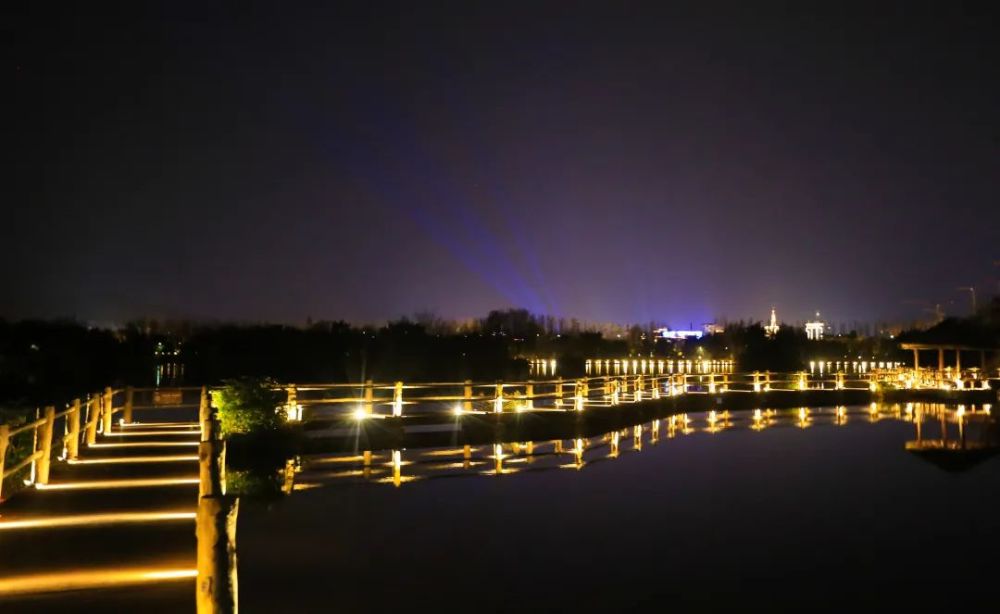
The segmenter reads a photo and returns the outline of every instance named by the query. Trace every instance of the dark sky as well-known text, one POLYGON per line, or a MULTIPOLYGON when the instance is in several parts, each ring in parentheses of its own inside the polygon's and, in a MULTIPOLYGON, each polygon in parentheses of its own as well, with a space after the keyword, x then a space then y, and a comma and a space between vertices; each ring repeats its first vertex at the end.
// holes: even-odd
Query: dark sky
POLYGON ((818 308, 831 321, 917 316, 932 302, 959 313, 970 299, 955 288, 976 283, 981 298, 997 288, 1000 217, 1000 30, 996 8, 959 2, 791 3, 369 2, 354 3, 230 2, 225 9, 172 3, 31 3, 2 9, 4 92, 0 316, 66 316, 105 321, 141 316, 303 321, 307 318, 375 321, 423 310, 460 318, 505 305, 589 320, 664 321, 680 327, 721 317, 765 317, 772 303, 786 320, 802 320, 818 308))

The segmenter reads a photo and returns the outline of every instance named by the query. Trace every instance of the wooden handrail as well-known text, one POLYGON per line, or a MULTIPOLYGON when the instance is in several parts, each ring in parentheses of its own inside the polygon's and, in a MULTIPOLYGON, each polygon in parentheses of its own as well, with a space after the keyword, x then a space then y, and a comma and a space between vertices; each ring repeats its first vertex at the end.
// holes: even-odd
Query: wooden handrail
POLYGON ((22 425, 14 429, 10 430, 9 435, 12 437, 29 430, 35 429, 44 424, 48 420, 44 417, 38 419, 33 422, 22 425))
POLYGON ((3 473, 3 480, 15 474, 22 469, 40 458, 42 454, 42 450, 38 450, 21 460, 17 465, 10 469, 6 469, 3 473))

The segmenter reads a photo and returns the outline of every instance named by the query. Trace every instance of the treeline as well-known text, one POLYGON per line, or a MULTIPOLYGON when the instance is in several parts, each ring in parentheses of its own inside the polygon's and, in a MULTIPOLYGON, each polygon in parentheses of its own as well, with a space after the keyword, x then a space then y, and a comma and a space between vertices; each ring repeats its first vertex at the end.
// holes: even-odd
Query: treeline
MULTIPOLYGON (((906 360, 908 355, 900 351, 896 340, 850 334, 809 342, 802 330, 784 325, 774 338, 767 337, 760 323, 730 324, 723 332, 694 341, 672 342, 654 336, 654 325, 620 327, 608 333, 516 309, 494 311, 483 318, 462 323, 447 322, 426 313, 376 326, 359 326, 340 321, 311 322, 305 327, 263 324, 211 324, 187 322, 134 322, 116 330, 97 329, 69 321, 0 321, 0 404, 28 405, 65 400, 107 385, 155 385, 159 366, 165 383, 215 384, 224 379, 243 375, 268 376, 284 381, 315 382, 474 380, 522 379, 529 376, 529 358, 556 358, 559 376, 572 377, 583 375, 585 359, 633 357, 708 359, 734 359, 738 370, 794 371, 805 368, 810 360, 906 360), (183 378, 171 380, 183 368, 183 378)), ((942 328, 996 325, 995 304, 972 324, 964 321, 942 323, 942 328)))
MULTIPOLYGON (((925 330, 912 330, 904 332, 898 337, 901 342, 916 342, 938 344, 954 344, 977 348, 990 349, 1000 348, 1000 296, 994 296, 979 307, 973 316, 965 318, 950 317, 925 330)), ((995 367, 996 359, 995 355, 992 359, 995 367)))
POLYGON ((135 335, 126 335, 105 329, 91 328, 73 321, 29 321, 9 322, 0 320, 0 406, 34 405, 65 400, 116 382, 148 380, 153 371, 153 356, 154 340, 135 335))
POLYGON ((447 323, 405 318, 379 326, 357 326, 342 322, 316 322, 304 327, 267 324, 207 324, 187 322, 134 322, 116 330, 93 328, 72 321, 0 321, 0 405, 32 405, 63 400, 110 385, 150 386, 158 383, 214 384, 228 378, 247 375, 272 377, 284 381, 348 382, 369 379, 380 381, 478 380, 517 379, 528 377, 528 356, 558 356, 570 371, 582 371, 585 356, 628 354, 625 340, 605 339, 599 332, 550 333, 526 310, 496 311, 482 319, 456 328, 447 323), (183 371, 183 379, 170 378, 183 371))

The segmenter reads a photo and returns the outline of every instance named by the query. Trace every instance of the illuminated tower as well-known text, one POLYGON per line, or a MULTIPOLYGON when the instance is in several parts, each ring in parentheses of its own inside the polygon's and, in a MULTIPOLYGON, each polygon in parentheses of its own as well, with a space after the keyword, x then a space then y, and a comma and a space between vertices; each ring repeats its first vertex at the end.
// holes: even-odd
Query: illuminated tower
POLYGON ((764 329, 768 337, 774 337, 777 333, 779 331, 780 327, 777 321, 776 312, 772 306, 770 317, 770 321, 769 325, 765 326, 764 329))

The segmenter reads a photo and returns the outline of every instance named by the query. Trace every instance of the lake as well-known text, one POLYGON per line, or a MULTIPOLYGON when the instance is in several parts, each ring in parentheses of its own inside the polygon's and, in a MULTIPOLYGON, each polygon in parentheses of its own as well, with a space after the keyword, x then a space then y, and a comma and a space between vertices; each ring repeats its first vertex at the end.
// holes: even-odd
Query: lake
MULTIPOLYGON (((635 428, 587 440, 581 456, 574 440, 565 440, 560 454, 552 441, 503 448, 499 475, 493 446, 478 446, 466 460, 461 449, 401 450, 395 487, 392 452, 377 452, 367 473, 360 458, 315 458, 304 460, 293 495, 269 505, 243 501, 238 534, 240 603, 243 612, 371 611, 500 612, 718 610, 749 606, 786 610, 836 610, 851 604, 979 609, 996 601, 993 592, 1000 566, 992 549, 1000 535, 1000 461, 979 457, 958 471, 952 459, 970 454, 938 452, 938 462, 905 449, 917 437, 913 414, 921 416, 923 442, 938 440, 942 412, 956 441, 956 408, 919 405, 909 414, 901 407, 852 407, 839 419, 835 409, 778 412, 755 429, 749 413, 718 416, 712 427, 707 414, 691 414, 689 428, 662 420, 655 436, 652 423, 643 423, 637 448, 635 428)), ((970 448, 993 422, 974 406, 964 420, 970 448)))

